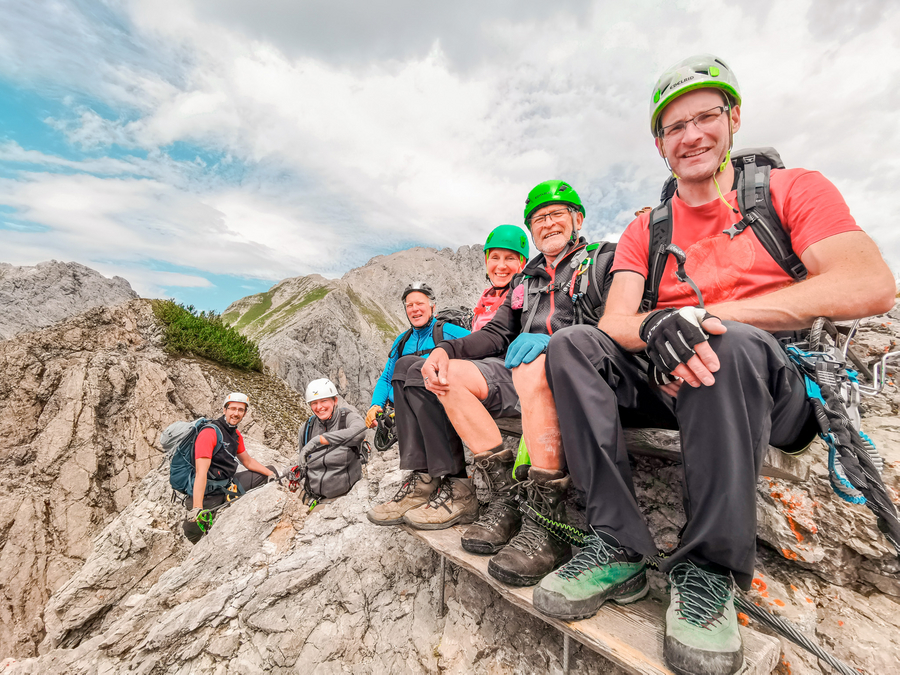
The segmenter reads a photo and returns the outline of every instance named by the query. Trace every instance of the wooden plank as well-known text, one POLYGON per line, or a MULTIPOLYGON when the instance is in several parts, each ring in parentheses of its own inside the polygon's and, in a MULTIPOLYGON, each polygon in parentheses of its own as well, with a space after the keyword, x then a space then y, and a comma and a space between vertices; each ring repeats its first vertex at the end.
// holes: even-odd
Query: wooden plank
MULTIPOLYGON (((458 527, 435 531, 422 531, 402 526, 411 534, 454 563, 481 578, 509 602, 537 617, 631 673, 638 675, 674 675, 665 665, 663 657, 664 619, 668 600, 650 596, 640 601, 624 607, 611 603, 605 604, 595 616, 582 621, 566 622, 547 617, 535 609, 532 601, 533 587, 518 588, 505 585, 488 575, 487 568, 490 557, 471 554, 462 549, 459 542, 464 528, 458 527)), ((776 639, 742 627, 741 632, 744 645, 744 665, 738 675, 768 675, 777 665, 781 651, 780 644, 776 639)))
MULTIPOLYGON (((679 435, 677 431, 658 429, 625 429, 626 444, 629 452, 636 455, 651 456, 678 462, 682 461, 679 435)), ((807 480, 810 470, 809 463, 802 455, 798 457, 785 454, 775 447, 770 446, 760 475, 799 482, 807 480)), ((521 418, 500 418, 495 420, 501 432, 511 436, 521 436, 521 418)))
MULTIPOLYGON (((632 454, 658 457, 677 462, 681 462, 681 453, 679 433, 673 430, 653 429, 625 429, 626 446, 632 454)), ((764 476, 802 482, 808 478, 810 470, 809 462, 803 455, 797 456, 789 455, 770 445, 760 474, 764 476)))

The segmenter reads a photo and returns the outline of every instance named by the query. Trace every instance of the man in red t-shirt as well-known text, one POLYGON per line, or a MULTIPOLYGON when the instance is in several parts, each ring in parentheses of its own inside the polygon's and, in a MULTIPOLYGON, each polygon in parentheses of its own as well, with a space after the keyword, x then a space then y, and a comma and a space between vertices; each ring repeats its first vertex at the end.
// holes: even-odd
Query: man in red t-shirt
POLYGON ((535 607, 552 616, 568 619, 590 616, 608 599, 627 604, 647 594, 646 559, 657 551, 637 504, 622 429, 623 425, 680 429, 684 472, 683 492, 687 519, 678 548, 660 565, 670 576, 672 600, 667 615, 664 657, 675 672, 727 675, 741 668, 742 648, 733 605, 733 581, 746 590, 752 579, 756 547, 756 481, 769 443, 788 450, 801 450, 817 431, 802 379, 771 332, 807 328, 818 315, 845 321, 888 311, 894 304, 895 282, 873 241, 856 224, 838 190, 819 173, 798 169, 771 170, 771 202, 809 276, 796 283, 760 244, 752 227, 730 237, 742 217, 737 208, 735 169, 729 160, 734 134, 741 127, 740 94, 736 78, 725 63, 708 54, 681 61, 658 80, 651 105, 651 126, 658 151, 677 180, 677 192, 671 199, 672 242, 687 254, 686 271, 703 295, 705 310, 690 284, 678 280, 672 255, 664 268, 657 304, 649 313, 640 313, 650 252, 648 214, 641 214, 626 230, 618 244, 607 306, 597 328, 577 325, 553 335, 547 350, 547 378, 556 403, 567 466, 575 483, 585 491, 591 534, 574 560, 544 578, 534 594, 535 607), (633 356, 643 351, 653 367, 633 356))
POLYGON ((223 415, 201 430, 194 443, 195 475, 192 498, 192 509, 182 525, 186 536, 193 544, 203 536, 203 532, 196 524, 197 515, 204 509, 209 509, 224 503, 226 499, 225 488, 211 492, 207 490, 209 481, 238 483, 244 492, 279 478, 274 467, 265 467, 247 453, 242 435, 236 428, 248 411, 249 399, 244 393, 232 393, 225 399, 223 415), (222 437, 222 442, 219 446, 216 431, 213 426, 217 427, 222 437), (237 471, 239 463, 248 470, 241 472, 237 471))

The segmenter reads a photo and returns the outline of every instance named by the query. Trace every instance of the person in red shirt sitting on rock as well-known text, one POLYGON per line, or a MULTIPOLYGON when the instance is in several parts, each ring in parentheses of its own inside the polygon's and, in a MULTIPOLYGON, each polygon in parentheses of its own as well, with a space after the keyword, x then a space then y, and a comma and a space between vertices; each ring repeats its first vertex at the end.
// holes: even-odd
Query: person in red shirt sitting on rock
POLYGON ((223 415, 209 424, 216 426, 221 435, 221 443, 218 442, 216 430, 209 426, 201 430, 194 443, 194 456, 196 471, 193 488, 192 505, 188 518, 183 523, 184 535, 195 544, 204 534, 196 522, 199 512, 224 504, 228 496, 224 490, 207 493, 208 481, 224 482, 229 481, 234 486, 235 496, 279 478, 274 466, 266 467, 250 456, 245 447, 243 437, 237 427, 247 413, 250 401, 245 394, 234 392, 225 399, 223 415), (248 470, 238 472, 239 464, 248 470))

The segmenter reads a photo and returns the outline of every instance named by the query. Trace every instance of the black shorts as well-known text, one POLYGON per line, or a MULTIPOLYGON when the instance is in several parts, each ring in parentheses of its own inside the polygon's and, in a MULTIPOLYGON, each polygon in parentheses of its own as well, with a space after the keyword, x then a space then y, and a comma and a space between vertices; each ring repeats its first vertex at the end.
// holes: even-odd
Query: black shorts
POLYGON ((522 414, 518 395, 513 384, 511 371, 505 367, 503 358, 489 357, 484 359, 472 361, 485 379, 488 387, 488 395, 482 402, 493 418, 512 417, 518 417, 522 414))

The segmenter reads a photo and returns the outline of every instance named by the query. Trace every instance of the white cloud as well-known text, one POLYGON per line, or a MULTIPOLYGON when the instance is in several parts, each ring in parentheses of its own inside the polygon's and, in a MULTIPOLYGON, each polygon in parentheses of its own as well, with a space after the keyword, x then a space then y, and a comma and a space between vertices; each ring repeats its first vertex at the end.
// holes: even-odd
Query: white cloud
POLYGON ((739 145, 776 145, 789 165, 820 169, 840 187, 858 220, 877 240, 896 267, 900 266, 900 243, 889 218, 891 196, 900 179, 900 134, 893 118, 898 105, 900 11, 894 3, 834 4, 830 22, 812 1, 739 5, 724 2, 650 3, 592 3, 588 9, 528 2, 475 11, 421 9, 421 3, 393 2, 382 15, 337 1, 326 18, 322 3, 191 2, 160 0, 117 4, 100 14, 16 5, 12 25, 23 33, 8 32, 0 46, 0 67, 32 86, 78 92, 109 105, 112 115, 81 101, 50 122, 90 156, 75 162, 11 143, 0 146, 0 159, 33 167, 0 185, 20 218, 53 227, 53 236, 16 232, 12 237, 17 254, 63 247, 89 259, 164 260, 206 271, 273 278, 315 271, 333 275, 365 261, 374 253, 416 242, 442 246, 476 242, 499 222, 520 223, 525 194, 534 183, 553 177, 566 177, 589 204, 586 230, 595 236, 621 232, 636 208, 654 203, 666 172, 648 133, 649 92, 660 70, 688 54, 707 50, 723 56, 738 73, 745 99, 739 145), (172 143, 186 143, 226 159, 213 163, 173 160, 165 153, 172 143), (96 157, 113 145, 147 152, 147 157, 96 157), (391 29, 396 15, 408 17, 404 28, 391 29))

